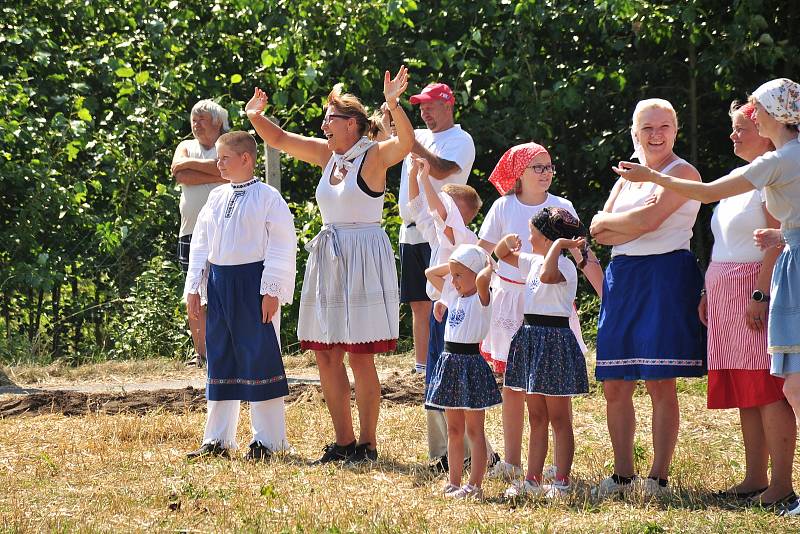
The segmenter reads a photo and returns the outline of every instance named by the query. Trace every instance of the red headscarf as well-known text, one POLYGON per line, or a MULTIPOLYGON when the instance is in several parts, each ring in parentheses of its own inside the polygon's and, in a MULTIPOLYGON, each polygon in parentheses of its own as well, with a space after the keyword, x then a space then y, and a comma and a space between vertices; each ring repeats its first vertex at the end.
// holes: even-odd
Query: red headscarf
POLYGON ((527 167, 536 155, 544 153, 549 155, 548 151, 542 146, 536 143, 531 142, 514 146, 505 152, 488 179, 494 185, 500 194, 504 195, 513 188, 516 182, 522 175, 527 167))

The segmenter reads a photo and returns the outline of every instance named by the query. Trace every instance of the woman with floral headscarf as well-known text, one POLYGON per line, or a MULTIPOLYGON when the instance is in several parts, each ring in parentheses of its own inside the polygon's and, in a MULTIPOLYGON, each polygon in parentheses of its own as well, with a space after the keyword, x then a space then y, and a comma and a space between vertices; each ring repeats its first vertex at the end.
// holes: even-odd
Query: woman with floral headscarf
MULTIPOLYGON (((770 300, 768 327, 768 351, 771 355, 771 374, 785 378, 783 390, 796 415, 800 414, 800 307, 800 140, 798 136, 800 121, 800 84, 785 78, 768 81, 755 90, 750 99, 755 107, 753 118, 761 136, 769 138, 777 149, 752 160, 750 164, 736 169, 729 174, 710 183, 693 182, 665 175, 644 165, 622 162, 613 170, 629 182, 652 182, 670 191, 708 203, 757 189, 763 193, 768 211, 781 222, 782 252, 775 263, 769 295, 763 295, 770 300)), ((774 501, 760 500, 763 505, 775 505, 783 501, 792 501, 780 512, 789 515, 800 515, 800 503, 791 493, 782 499, 774 501)))
MULTIPOLYGON (((704 332, 696 312, 702 287, 702 276, 689 246, 700 203, 658 187, 646 187, 624 180, 617 180, 603 210, 594 217, 590 230, 598 243, 612 245, 612 260, 607 267, 598 325, 596 378, 603 383, 609 433, 614 454, 614 472, 595 489, 598 497, 621 493, 639 485, 645 495, 653 496, 666 492, 669 469, 677 441, 680 415, 676 390, 676 377, 701 377, 705 372, 706 349, 704 332), (637 479, 634 468, 634 441, 636 420, 632 396, 639 380, 643 380, 652 402, 653 463, 646 479, 637 479)), ((673 175, 700 182, 700 175, 692 165, 677 156, 673 150, 678 128, 675 110, 667 100, 649 99, 638 103, 634 111, 631 132, 638 160, 673 175)))
MULTIPOLYGON (((479 233, 479 246, 492 253, 496 245, 506 234, 529 235, 528 226, 530 219, 545 207, 562 207, 578 218, 571 201, 548 193, 555 171, 550 155, 544 147, 532 142, 511 147, 501 158, 489 179, 502 196, 494 202, 485 219, 479 233)), ((511 340, 523 323, 524 283, 518 269, 504 262, 499 262, 497 275, 493 280, 493 300, 492 315, 489 333, 482 345, 482 350, 490 355, 498 372, 504 371, 511 340)), ((503 414, 504 428, 504 461, 495 463, 490 476, 510 480, 522 476, 521 459, 521 450, 525 398, 524 394, 508 398, 504 390, 503 414)), ((602 285, 602 271, 596 259, 590 252, 582 266, 587 277, 597 290, 602 285)), ((581 340, 577 315, 573 314, 571 325, 579 341, 581 340)), ((522 252, 531 253, 531 246, 526 240, 522 245, 522 252)))

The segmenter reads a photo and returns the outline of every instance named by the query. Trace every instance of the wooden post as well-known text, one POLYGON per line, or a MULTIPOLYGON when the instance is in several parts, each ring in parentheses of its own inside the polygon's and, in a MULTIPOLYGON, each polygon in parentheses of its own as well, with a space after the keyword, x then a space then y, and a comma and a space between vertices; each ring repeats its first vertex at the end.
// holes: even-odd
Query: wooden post
MULTIPOLYGON (((266 182, 270 185, 281 191, 280 151, 264 143, 266 182)), ((274 123, 277 124, 277 118, 270 116, 267 118, 274 123)))

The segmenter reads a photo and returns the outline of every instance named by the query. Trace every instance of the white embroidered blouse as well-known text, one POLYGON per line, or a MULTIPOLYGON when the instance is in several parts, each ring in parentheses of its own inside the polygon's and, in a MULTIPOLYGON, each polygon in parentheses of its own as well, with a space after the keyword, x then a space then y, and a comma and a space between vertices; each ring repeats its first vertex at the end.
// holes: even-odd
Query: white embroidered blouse
POLYGON ((200 213, 192 236, 188 271, 183 295, 199 293, 204 302, 209 264, 222 265, 238 265, 263 261, 260 293, 277 297, 282 305, 291 303, 295 286, 297 243, 293 217, 285 201, 275 188, 257 179, 238 184, 227 184, 213 190, 200 213))

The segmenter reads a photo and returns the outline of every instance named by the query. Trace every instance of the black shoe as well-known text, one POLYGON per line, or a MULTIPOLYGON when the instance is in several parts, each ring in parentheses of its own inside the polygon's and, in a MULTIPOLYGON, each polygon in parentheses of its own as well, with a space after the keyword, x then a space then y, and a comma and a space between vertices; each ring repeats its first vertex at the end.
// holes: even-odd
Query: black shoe
POLYGON ((799 499, 793 490, 789 494, 775 501, 767 503, 760 500, 758 496, 750 498, 748 501, 752 506, 761 508, 765 510, 776 512, 780 512, 788 506, 790 506, 799 499))
POLYGON ((491 468, 501 460, 500 454, 496 452, 489 456, 487 463, 487 468, 491 468))
POLYGON ((435 473, 446 473, 449 471, 449 467, 448 458, 446 454, 433 460, 429 466, 431 471, 435 473))
POLYGON ((186 367, 195 367, 199 369, 205 367, 205 357, 199 354, 195 353, 192 357, 188 359, 185 363, 186 367))
POLYGON ((369 443, 363 443, 365 444, 360 444, 355 447, 355 452, 344 462, 348 465, 359 465, 364 463, 377 461, 378 457, 377 449, 369 449, 369 443))
POLYGON ((219 441, 213 441, 204 444, 198 449, 189 453, 186 455, 187 459, 195 459, 210 456, 222 457, 230 460, 230 452, 228 448, 223 447, 219 441))
POLYGON ((740 492, 729 490, 721 490, 716 492, 716 497, 721 499, 732 500, 747 500, 757 496, 764 492, 767 488, 766 487, 748 492, 740 492))
POLYGON ((266 461, 272 456, 272 451, 263 445, 261 441, 257 441, 251 444, 250 444, 248 453, 244 456, 245 460, 252 461, 266 461))
POLYGON ((356 451, 356 441, 344 446, 336 444, 335 442, 329 444, 324 447, 324 455, 314 462, 313 463, 314 465, 335 462, 342 462, 348 460, 356 451))

